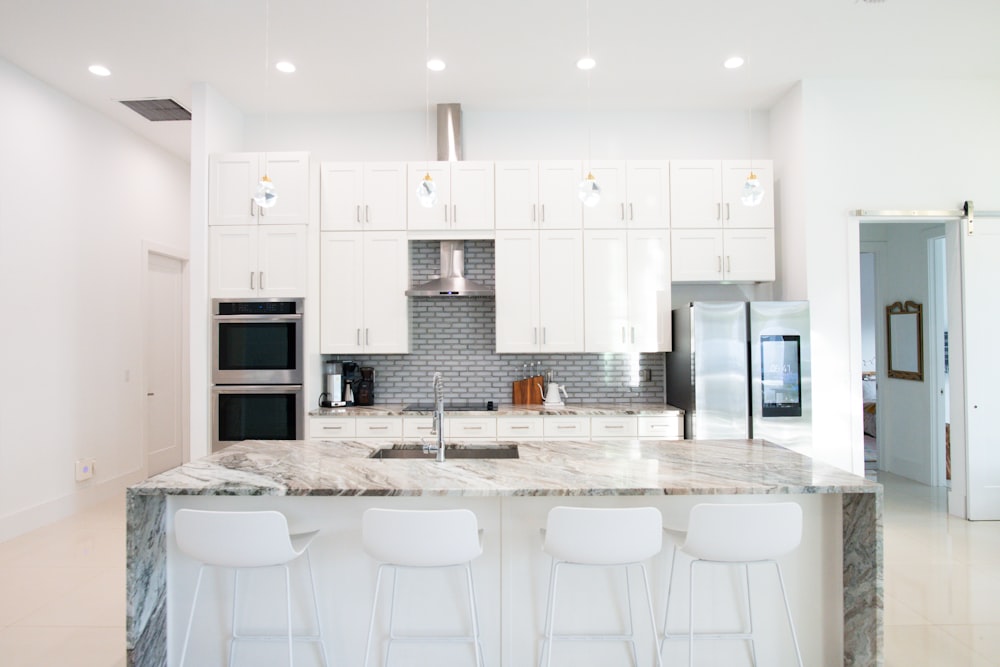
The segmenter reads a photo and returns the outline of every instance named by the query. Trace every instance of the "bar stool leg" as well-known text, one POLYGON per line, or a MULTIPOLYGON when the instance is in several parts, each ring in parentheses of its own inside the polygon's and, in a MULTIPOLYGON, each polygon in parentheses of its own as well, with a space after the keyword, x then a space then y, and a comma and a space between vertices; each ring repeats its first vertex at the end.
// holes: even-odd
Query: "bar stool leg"
POLYGON ((200 591, 200 587, 205 566, 201 565, 198 572, 195 589, 188 621, 181 655, 179 665, 183 667, 185 663, 186 655, 194 617, 198 596, 200 591))
POLYGON ((694 601, 695 597, 694 580, 694 570, 695 566, 698 562, 696 559, 691 561, 689 575, 689 643, 689 667, 694 667, 694 601))
POLYGON ((394 615, 397 598, 397 585, 399 568, 391 565, 392 571, 392 584, 390 600, 390 608, 388 632, 388 639, 386 643, 386 649, 384 659, 383 667, 388 667, 391 650, 396 639, 394 628, 394 615))
POLYGON ((669 635, 667 631, 671 598, 672 594, 672 587, 676 558, 678 549, 675 543, 672 548, 670 565, 668 571, 667 592, 664 613, 662 634, 659 646, 659 652, 662 653, 669 635))
POLYGON ((319 610, 318 595, 310 557, 308 549, 305 554, 308 569, 313 600, 314 612, 318 630, 317 631, 318 640, 320 648, 322 663, 325 667, 329 667, 328 655, 327 655, 323 633, 323 626, 319 610))
POLYGON ((780 566, 777 561, 772 561, 775 565, 782 594, 787 618, 792 636, 798 666, 803 667, 802 659, 793 622, 780 566))
POLYGON ((481 640, 477 607, 472 572, 471 567, 471 563, 466 563, 465 566, 469 597, 470 608, 473 630, 473 640, 477 667, 483 667, 485 660, 481 640))
POLYGON ((234 568, 233 591, 232 620, 231 638, 229 644, 229 650, 228 667, 233 667, 235 657, 236 641, 238 637, 237 628, 237 613, 238 607, 239 580, 240 568, 234 568))
POLYGON ((366 646, 366 650, 363 667, 368 667, 371 650, 371 644, 376 614, 377 610, 379 593, 384 565, 378 565, 375 587, 374 591, 370 621, 366 646))
POLYGON ((540 655, 540 667, 544 663, 547 667, 551 667, 552 637, 554 625, 554 601, 555 597, 559 562, 553 561, 550 572, 550 581, 546 617, 546 627, 543 640, 542 651, 540 655))
POLYGON ((663 667, 662 658, 656 640, 656 625, 651 593, 648 579, 648 575, 645 564, 640 564, 643 582, 643 586, 646 597, 647 607, 649 615, 650 625, 654 640, 653 646, 655 655, 655 662, 658 667, 663 667))
POLYGON ((744 562, 744 572, 746 596, 746 600, 749 628, 748 632, 751 650, 752 663, 754 667, 758 667, 754 629, 752 606, 752 598, 750 588, 749 564, 744 562))
POLYGON ((287 565, 284 565, 286 604, 286 615, 288 635, 288 645, 289 667, 293 667, 294 661, 292 631, 291 604, 291 592, 290 573, 287 565))
POLYGON ((624 565, 626 599, 628 619, 628 630, 629 642, 632 656, 633 666, 638 667, 637 647, 635 641, 634 620, 633 615, 631 595, 631 588, 629 570, 629 565, 624 565))

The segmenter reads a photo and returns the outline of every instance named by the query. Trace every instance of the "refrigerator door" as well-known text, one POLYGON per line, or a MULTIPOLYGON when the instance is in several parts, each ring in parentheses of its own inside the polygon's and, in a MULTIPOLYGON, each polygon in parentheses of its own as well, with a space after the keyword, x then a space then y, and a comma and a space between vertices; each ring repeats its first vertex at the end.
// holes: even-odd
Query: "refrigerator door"
POLYGON ((812 439, 811 416, 811 375, 810 326, 808 302, 802 301, 784 302, 753 302, 749 303, 751 397, 752 401, 752 437, 765 439, 778 444, 800 450, 808 448, 812 439))
POLYGON ((749 399, 747 349, 747 319, 746 302, 695 302, 674 311, 674 351, 667 355, 668 400, 672 404, 685 410, 685 437, 691 439, 749 438, 749 399))

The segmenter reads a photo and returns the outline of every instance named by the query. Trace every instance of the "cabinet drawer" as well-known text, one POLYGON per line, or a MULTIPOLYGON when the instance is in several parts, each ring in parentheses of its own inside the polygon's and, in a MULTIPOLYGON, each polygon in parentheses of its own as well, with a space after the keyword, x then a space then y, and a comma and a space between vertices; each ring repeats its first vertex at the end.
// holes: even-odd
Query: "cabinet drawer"
POLYGON ((357 419, 356 432, 357 437, 388 438, 401 437, 402 433, 402 418, 365 418, 357 419))
POLYGON ((543 419, 543 434, 545 438, 574 437, 572 438, 589 437, 590 433, 590 417, 560 416, 545 416, 543 419))
POLYGON ((638 433, 639 437, 648 438, 679 439, 683 439, 683 420, 680 415, 671 415, 667 416, 638 416, 638 433))
POLYGON ((535 438, 543 437, 543 419, 540 415, 536 417, 510 417, 497 419, 497 432, 498 438, 506 439, 535 438))
POLYGON ((355 437, 356 433, 355 420, 353 417, 335 417, 331 418, 311 418, 309 421, 309 437, 315 439, 321 439, 334 438, 339 439, 355 437))
POLYGON ((447 424, 446 433, 451 438, 496 438, 497 432, 496 418, 486 417, 468 417, 456 418, 452 417, 445 420, 447 424))
POLYGON ((602 437, 636 437, 638 432, 636 417, 632 416, 602 416, 591 418, 591 436, 595 438, 602 437))
POLYGON ((404 438, 409 439, 424 438, 431 435, 433 421, 433 417, 425 416, 417 417, 403 417, 402 432, 404 438))

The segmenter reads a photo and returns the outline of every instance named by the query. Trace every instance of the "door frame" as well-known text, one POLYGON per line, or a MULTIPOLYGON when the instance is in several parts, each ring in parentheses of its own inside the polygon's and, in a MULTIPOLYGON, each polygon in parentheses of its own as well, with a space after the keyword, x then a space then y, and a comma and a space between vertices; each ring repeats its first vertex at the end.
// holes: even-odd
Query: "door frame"
MULTIPOLYGON (((885 348, 885 319, 879 304, 884 302, 882 291, 887 283, 885 272, 886 257, 888 250, 887 241, 862 241, 860 245, 859 253, 870 253, 874 255, 874 276, 875 282, 874 289, 876 364, 876 406, 878 399, 878 389, 879 379, 887 377, 887 355, 883 352, 885 348)), ((876 409, 875 419, 876 427, 877 470, 886 471, 885 466, 890 454, 887 444, 889 440, 886 436, 886 427, 883 423, 884 411, 876 409)), ((862 456, 863 454, 863 435, 862 437, 862 456)), ((859 314, 858 322, 862 321, 859 314)))
POLYGON ((928 255, 928 297, 927 312, 929 336, 924 341, 925 350, 928 355, 928 363, 925 369, 928 382, 929 403, 931 407, 931 478, 934 486, 947 486, 945 458, 945 413, 944 404, 938 393, 948 379, 944 374, 944 362, 940 334, 944 332, 939 330, 940 310, 943 306, 950 317, 951 310, 948 301, 947 248, 944 252, 944 265, 939 264, 935 247, 937 239, 944 239, 947 246, 947 234, 934 231, 924 232, 928 255), (944 293, 940 294, 937 288, 937 283, 942 278, 945 283, 944 293))
MULTIPOLYGON (((190 259, 188 253, 178 248, 146 240, 142 242, 141 258, 142 264, 142 303, 146 304, 149 299, 150 282, 149 277, 149 265, 151 257, 155 255, 181 262, 181 310, 180 314, 181 338, 180 390, 181 420, 180 430, 182 441, 182 462, 188 462, 190 458, 190 378, 189 374, 190 344, 189 335, 190 285, 190 259)), ((141 466, 144 476, 148 476, 149 466, 149 443, 147 430, 148 422, 146 394, 148 375, 146 352, 149 322, 144 313, 142 317, 141 370, 141 381, 138 385, 143 413, 141 428, 142 456, 141 466)))

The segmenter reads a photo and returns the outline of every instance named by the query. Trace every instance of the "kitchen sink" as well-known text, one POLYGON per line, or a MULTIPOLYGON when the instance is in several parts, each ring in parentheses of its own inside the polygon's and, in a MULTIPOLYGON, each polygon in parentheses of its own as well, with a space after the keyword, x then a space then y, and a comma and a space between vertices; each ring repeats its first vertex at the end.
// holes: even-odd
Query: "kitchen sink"
MULTIPOLYGON (((517 445, 479 446, 445 445, 445 459, 514 459, 519 458, 517 445)), ((377 450, 371 454, 370 458, 381 459, 425 459, 432 460, 436 458, 436 451, 425 451, 422 445, 397 445, 377 450)))

